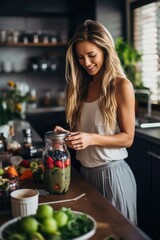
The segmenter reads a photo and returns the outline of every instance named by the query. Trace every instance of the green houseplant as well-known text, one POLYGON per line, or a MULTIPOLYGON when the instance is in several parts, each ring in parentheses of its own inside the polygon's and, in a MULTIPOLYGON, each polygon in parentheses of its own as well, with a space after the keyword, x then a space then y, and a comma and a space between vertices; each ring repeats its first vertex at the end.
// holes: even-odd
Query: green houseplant
POLYGON ((125 72, 126 72, 128 78, 132 83, 135 89, 136 88, 145 88, 145 86, 144 86, 141 78, 141 74, 138 68, 138 64, 141 60, 142 56, 142 54, 135 49, 132 45, 124 41, 123 38, 120 37, 116 39, 115 46, 119 57, 125 72))
POLYGON ((0 126, 7 124, 10 121, 16 119, 21 119, 25 118, 25 111, 24 107, 26 104, 28 100, 28 95, 21 92, 18 87, 14 81, 9 81, 8 83, 8 87, 5 91, 0 93, 0 126))
MULTIPOLYGON (((145 104, 150 102, 150 96, 151 94, 150 89, 144 86, 138 64, 140 63, 142 58, 142 54, 130 44, 124 41, 123 38, 120 37, 116 39, 115 46, 122 65, 124 70, 125 71, 128 78, 132 83, 135 90, 136 104, 136 112, 138 112, 138 107, 140 102, 145 104)), ((148 108, 148 115, 150 115, 150 111, 148 108)))

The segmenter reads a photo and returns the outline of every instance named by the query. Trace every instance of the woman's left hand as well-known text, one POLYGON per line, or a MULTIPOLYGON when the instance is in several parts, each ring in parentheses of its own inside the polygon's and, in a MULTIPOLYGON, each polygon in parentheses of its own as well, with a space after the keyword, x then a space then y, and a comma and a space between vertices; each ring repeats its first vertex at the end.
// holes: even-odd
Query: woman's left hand
POLYGON ((71 134, 65 139, 67 142, 67 146, 73 149, 78 150, 84 149, 90 145, 91 145, 91 134, 82 132, 71 132, 71 134))

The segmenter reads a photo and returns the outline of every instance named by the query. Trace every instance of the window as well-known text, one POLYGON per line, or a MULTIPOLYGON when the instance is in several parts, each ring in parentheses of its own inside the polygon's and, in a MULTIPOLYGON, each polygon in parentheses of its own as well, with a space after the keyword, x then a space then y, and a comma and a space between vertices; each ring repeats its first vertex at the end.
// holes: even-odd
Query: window
POLYGON ((137 7, 133 10, 133 40, 135 48, 142 53, 142 61, 140 65, 140 69, 142 76, 142 80, 145 86, 151 89, 151 97, 152 103, 156 103, 154 104, 160 103, 160 47, 160 0, 157 1, 153 2, 143 6, 137 7))

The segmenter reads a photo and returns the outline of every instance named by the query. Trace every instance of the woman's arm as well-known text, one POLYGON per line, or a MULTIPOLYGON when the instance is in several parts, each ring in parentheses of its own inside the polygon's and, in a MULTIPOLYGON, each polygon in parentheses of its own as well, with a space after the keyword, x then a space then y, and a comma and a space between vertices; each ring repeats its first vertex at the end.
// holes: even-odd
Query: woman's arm
POLYGON ((110 148, 129 147, 132 145, 134 137, 135 127, 135 99, 134 90, 132 85, 130 81, 125 79, 119 79, 117 80, 116 91, 117 111, 118 117, 118 123, 120 128, 120 132, 110 136, 91 133, 76 132, 72 132, 70 136, 67 137, 69 147, 80 150, 86 148, 87 146, 94 145, 110 148))

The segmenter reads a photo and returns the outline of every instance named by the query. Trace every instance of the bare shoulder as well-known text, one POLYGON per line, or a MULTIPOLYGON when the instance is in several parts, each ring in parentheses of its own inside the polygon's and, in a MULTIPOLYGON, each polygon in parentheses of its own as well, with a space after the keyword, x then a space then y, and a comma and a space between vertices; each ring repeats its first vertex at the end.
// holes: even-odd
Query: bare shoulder
POLYGON ((116 89, 118 90, 127 89, 131 88, 133 91, 133 85, 132 84, 128 79, 124 78, 117 78, 116 81, 116 89))
POLYGON ((125 96, 130 94, 133 95, 134 95, 134 89, 132 84, 128 79, 124 78, 117 78, 116 81, 116 98, 120 98, 118 97, 122 98, 124 96, 125 98, 125 96))

